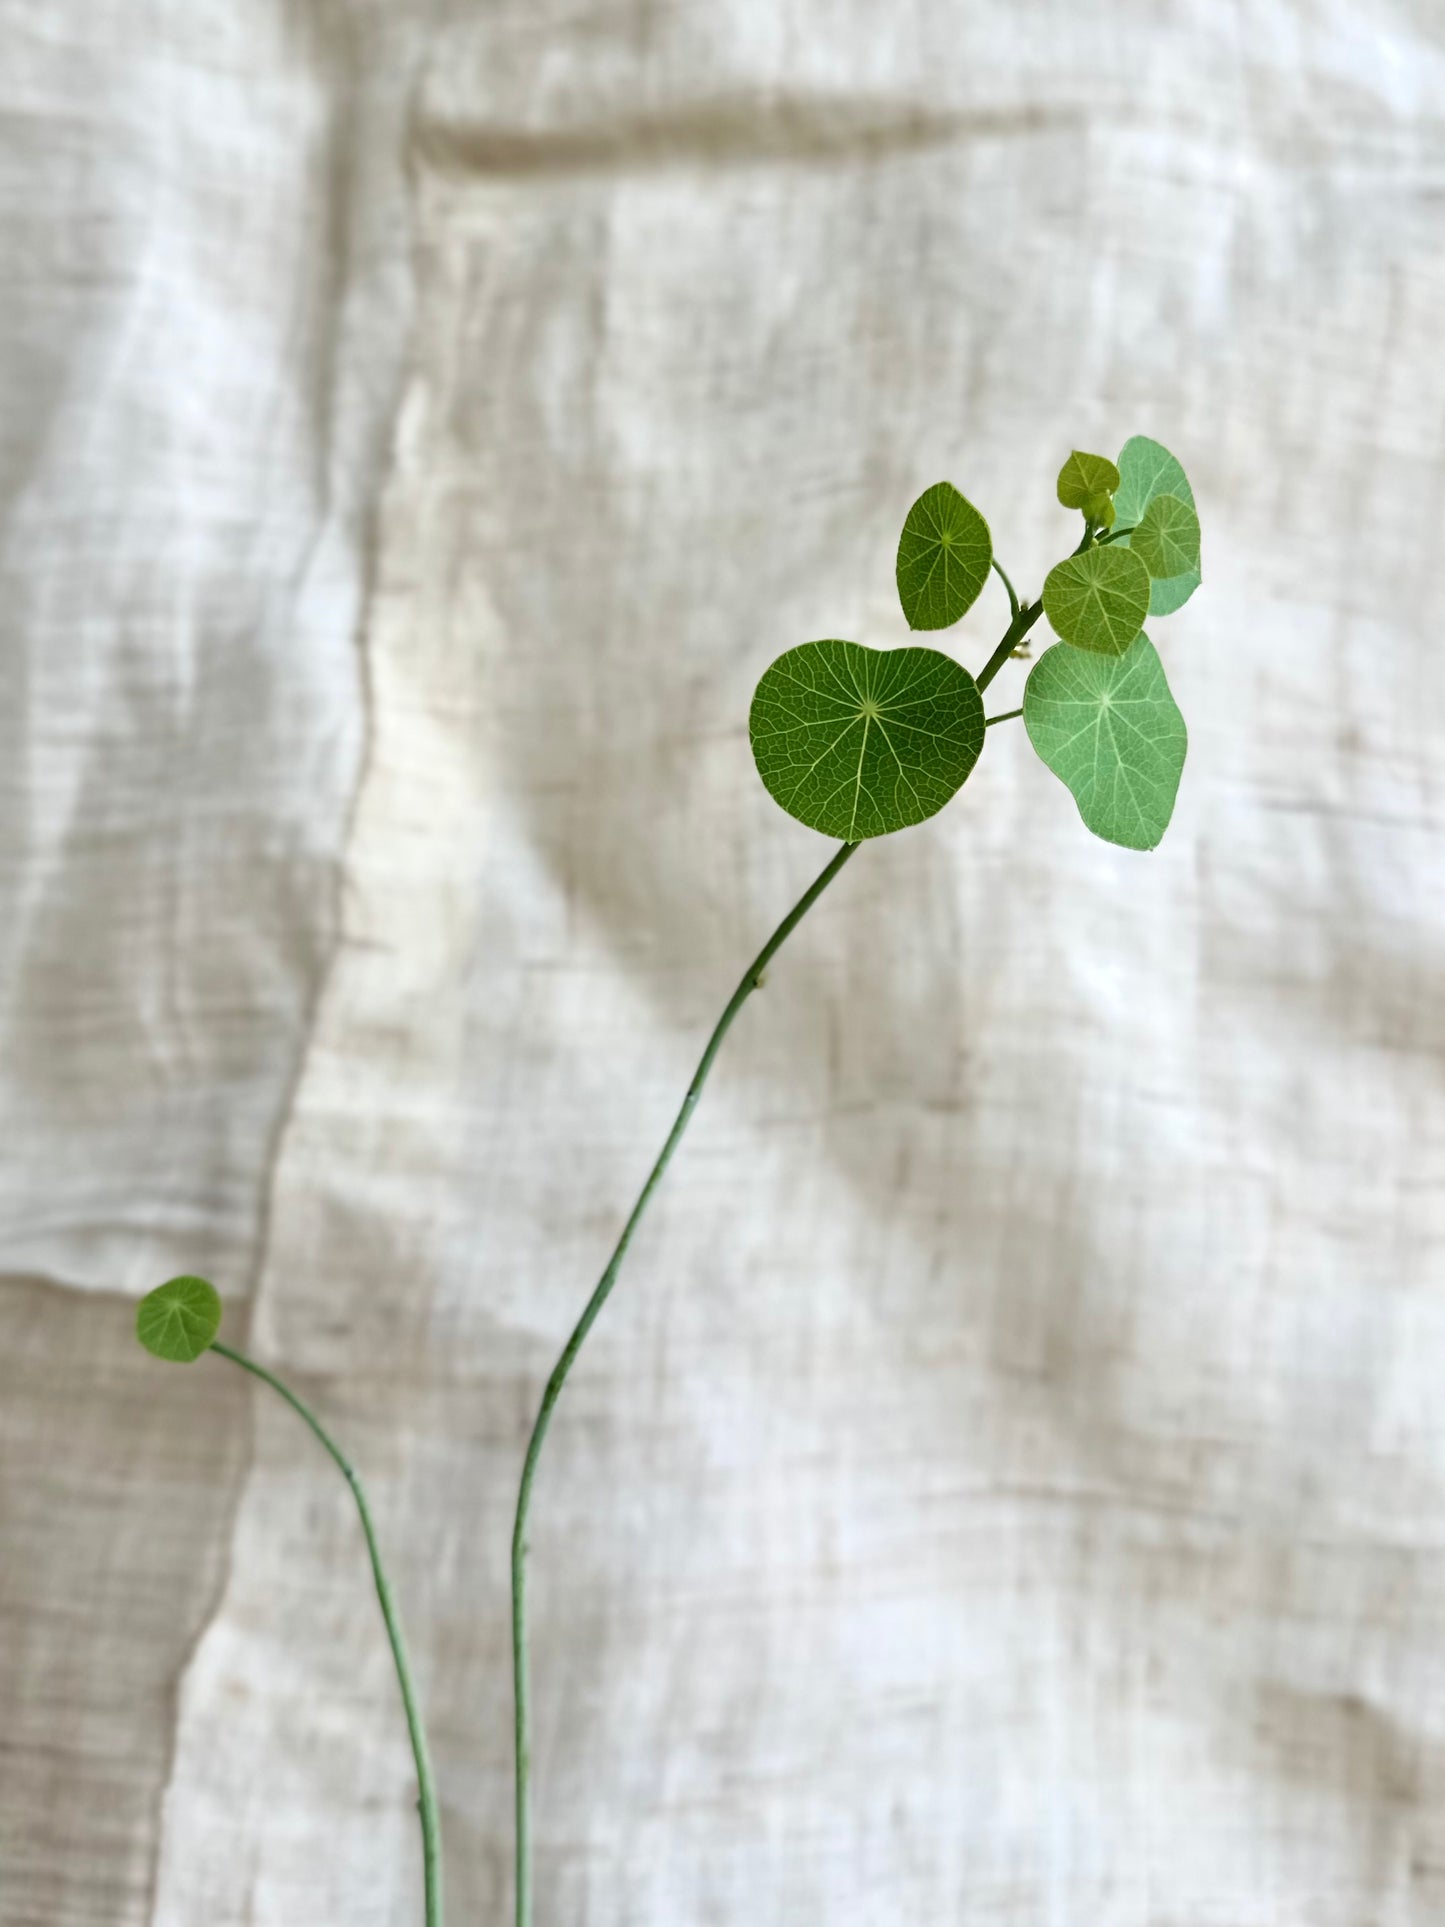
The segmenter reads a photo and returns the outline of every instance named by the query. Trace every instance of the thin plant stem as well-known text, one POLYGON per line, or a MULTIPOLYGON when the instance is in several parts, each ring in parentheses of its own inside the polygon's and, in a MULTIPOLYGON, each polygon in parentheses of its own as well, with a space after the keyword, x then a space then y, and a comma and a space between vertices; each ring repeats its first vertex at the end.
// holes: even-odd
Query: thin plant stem
POLYGON ((1042 601, 1038 600, 1031 604, 1021 606, 989 660, 976 679, 980 691, 986 689, 1020 642, 1038 620, 1043 611, 1042 601))
POLYGON ((1023 712, 1021 707, 986 718, 985 724, 986 728, 1002 722, 1022 716, 1023 712))
POLYGON ((855 851, 859 844, 845 842, 771 935, 744 974, 711 1035, 668 1136, 640 1192, 603 1273, 548 1380, 530 1438, 521 1475, 512 1543, 512 1612, 515 1731, 516 1927, 532 1927, 532 1868, 530 1818, 530 1735, 529 1656, 526 1614, 526 1532, 534 1477, 555 1405, 580 1350, 616 1282, 632 1237, 687 1127, 713 1063, 729 1028, 748 997, 761 985, 765 968, 789 935, 855 851))
POLYGON ((1008 594, 1011 612, 1011 616, 1017 618, 1021 605, 1013 584, 996 557, 992 562, 992 568, 998 574, 1004 585, 1008 594))
MULTIPOLYGON (((1018 605, 1010 584, 1011 599, 1015 604, 1013 619, 995 651, 976 680, 980 691, 986 688, 1013 653, 1018 644, 1036 623, 1043 611, 1042 598, 1028 605, 1018 605)), ((1098 538, 1094 525, 1086 523, 1084 534, 1073 553, 1078 556, 1092 546, 1104 544, 1132 531, 1132 526, 1098 538)), ((997 721, 1006 719, 1001 716, 988 721, 997 721)))
MULTIPOLYGON (((534 1477, 556 1403, 582 1346, 615 1285, 634 1232, 685 1131, 723 1039, 746 999, 761 985, 767 964, 859 845, 845 842, 774 932, 744 974, 711 1035, 665 1143, 644 1184, 604 1270, 548 1380, 528 1444, 520 1481, 512 1542, 512 1623, 515 1741, 515 1927, 533 1927, 533 1898, 530 1811, 530 1696, 526 1577, 526 1534, 534 1477)), ((1042 601, 1021 606, 1008 576, 994 563, 1008 590, 1013 614, 1009 626, 976 683, 982 691, 1042 614, 1042 601)), ((986 720, 986 725, 1023 713, 1018 710, 986 720)))
POLYGON ((304 1421, 344 1475, 353 1495, 368 1549, 376 1589, 400 1687, 417 1776, 422 1837, 425 1892, 425 1927, 442 1927, 443 1916, 439 1808, 422 1718, 410 1671, 399 1615, 383 1562, 367 1498, 355 1469, 305 1402, 269 1370, 218 1340, 209 1348, 270 1386, 304 1421))
MULTIPOLYGON (((1008 628, 993 654, 976 679, 980 691, 985 690, 1022 640, 1036 623, 1043 612, 1043 603, 1041 597, 1030 604, 1019 605, 1009 584, 1011 600, 1014 604, 1014 613, 1008 628)), ((1095 542, 1094 526, 1086 522, 1084 533, 1073 554, 1081 554, 1095 542)))

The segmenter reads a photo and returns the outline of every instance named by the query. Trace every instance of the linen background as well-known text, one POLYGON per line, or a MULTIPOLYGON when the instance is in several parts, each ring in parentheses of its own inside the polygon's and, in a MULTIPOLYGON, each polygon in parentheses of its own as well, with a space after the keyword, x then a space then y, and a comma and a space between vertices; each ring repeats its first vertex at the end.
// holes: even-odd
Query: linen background
MULTIPOLYGON (((411 1762, 350 1498, 293 1416, 218 1360, 163 1370, 131 1341, 134 1298, 174 1270, 206 1271, 228 1298, 228 1332, 312 1396, 369 1481, 432 1726, 454 1917, 500 1923, 511 1906, 507 1541, 521 1451, 540 1390, 741 967, 829 853, 761 791, 746 742, 749 693, 772 657, 809 636, 900 643, 892 551, 909 501, 945 474, 981 506, 1022 589, 1074 540, 1051 483, 1065 453, 1153 433, 1186 461, 1203 515, 1205 590, 1154 632, 1191 735, 1175 824, 1150 858, 1095 843, 1016 725, 1003 726, 946 814, 860 852, 780 956, 743 1018, 557 1415, 532 1529, 539 1922, 1395 1927, 1445 1917, 1445 1357, 1441 657, 1431 617, 1445 527, 1445 20, 1424 0, 1010 6, 409 0, 0 0, 0 732, 0 1040, 0 1922, 10 1927, 408 1922, 421 1911, 411 1762)), ((997 584, 940 644, 977 669, 1007 618, 997 584)))

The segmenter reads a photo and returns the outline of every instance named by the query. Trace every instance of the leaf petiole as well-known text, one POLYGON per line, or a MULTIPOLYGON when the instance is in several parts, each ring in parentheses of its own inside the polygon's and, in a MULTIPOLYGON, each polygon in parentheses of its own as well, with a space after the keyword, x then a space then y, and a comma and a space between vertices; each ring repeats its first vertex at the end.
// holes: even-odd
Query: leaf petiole
POLYGON ((418 1699, 414 1689, 398 1611, 383 1563, 369 1505, 358 1474, 315 1415, 297 1394, 265 1367, 216 1339, 208 1348, 268 1385, 300 1416, 341 1471, 354 1497, 368 1551, 376 1590, 400 1688, 418 1782, 418 1808, 422 1833, 425 1898, 425 1927, 443 1927, 439 1806, 418 1699))
POLYGON ((1020 602, 1011 580, 995 557, 991 565, 994 570, 1000 577, 1008 593, 1012 618, 1017 618, 1020 611, 1020 602))

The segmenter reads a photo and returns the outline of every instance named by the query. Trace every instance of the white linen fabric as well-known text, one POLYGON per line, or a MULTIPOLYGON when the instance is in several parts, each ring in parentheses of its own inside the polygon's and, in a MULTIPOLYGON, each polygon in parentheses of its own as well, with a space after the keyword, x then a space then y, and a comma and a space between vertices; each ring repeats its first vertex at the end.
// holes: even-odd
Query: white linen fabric
MULTIPOLYGON (((811 636, 901 642, 892 553, 907 504, 945 475, 981 506, 1009 572, 1030 591, 1075 537, 1051 490, 1064 454, 1152 433, 1186 461, 1204 520, 1204 591, 1152 631, 1192 735, 1175 824, 1151 858, 1094 842, 1016 724, 999 726, 962 796, 933 822, 861 850, 786 947, 744 1014, 560 1409, 538 1484, 532 1543, 539 1926, 1402 1927, 1445 1917, 1445 1034, 1441 658, 1430 618, 1445 524, 1445 18, 1424 0, 1004 6, 412 0, 0 0, 0 580, 4 1080, 0 1084, 0 1922, 5 1927, 379 1927, 421 1918, 411 1758, 349 1494, 291 1413, 219 1359, 169 1370, 134 1348, 132 1300, 171 1271, 205 1270, 228 1297, 227 1331, 310 1396, 367 1477, 432 1727, 454 1920, 511 1917, 511 1767, 507 1555, 517 1472, 536 1400, 742 966, 831 852, 761 790, 745 735, 751 686, 776 653, 811 636)), ((940 644, 978 668, 1007 618, 997 585, 940 644)), ((1025 671, 1010 665, 988 706, 1013 708, 1025 671)))

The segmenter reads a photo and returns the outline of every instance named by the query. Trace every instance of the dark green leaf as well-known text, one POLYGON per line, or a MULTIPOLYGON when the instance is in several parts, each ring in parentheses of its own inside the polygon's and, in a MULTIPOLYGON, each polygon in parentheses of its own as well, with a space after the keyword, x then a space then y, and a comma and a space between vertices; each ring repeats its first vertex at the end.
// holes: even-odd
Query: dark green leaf
POLYGON ((1121 655, 1140 632, 1149 607, 1150 575, 1142 559, 1120 545, 1092 547, 1061 562, 1047 576, 1041 597, 1048 620, 1061 639, 1075 647, 1110 655, 1121 655))
POLYGON ((1112 496, 1119 487, 1120 472, 1113 462, 1102 456, 1074 450, 1062 467, 1057 478, 1057 498, 1064 507, 1085 510, 1091 497, 1101 494, 1112 496))
POLYGON ((1170 820, 1187 749, 1186 725, 1170 693, 1160 660, 1142 632, 1122 657, 1092 655, 1055 645, 1033 667, 1024 691, 1024 724, 1039 756, 1072 792, 1085 824, 1099 837, 1131 849, 1151 850, 1159 843, 1170 820))
POLYGON ((141 1300, 137 1310, 136 1335, 143 1347, 158 1358, 172 1362, 193 1362, 209 1348, 219 1329, 222 1315, 221 1299, 213 1286, 203 1278, 179 1275, 153 1290, 141 1300))
MULTIPOLYGON (((1136 436, 1127 441, 1119 457, 1120 485, 1114 496, 1119 523, 1128 528, 1138 523, 1154 498, 1169 493, 1194 509, 1195 499, 1182 467, 1168 450, 1148 437, 1136 436)), ((1197 559, 1193 567, 1177 576, 1153 580, 1149 613, 1162 616, 1178 609, 1201 583, 1201 570, 1197 559)), ((1119 537, 1119 546, 1130 545, 1131 537, 1119 537)))
POLYGON ((927 819, 946 804, 969 775, 984 742, 984 703, 971 675, 946 654, 916 646, 881 652, 844 640, 820 640, 790 650, 772 664, 758 683, 750 714, 750 737, 759 772, 769 792, 786 811, 813 829, 850 842, 885 834, 927 819))
POLYGON ((930 630, 947 627, 958 621, 979 596, 988 578, 992 560, 991 534, 983 516, 950 483, 942 482, 928 489, 912 506, 905 522, 897 552, 896 577, 901 606, 911 629, 930 630))

